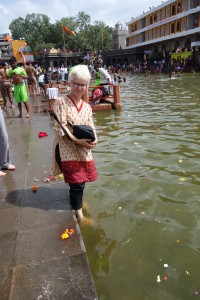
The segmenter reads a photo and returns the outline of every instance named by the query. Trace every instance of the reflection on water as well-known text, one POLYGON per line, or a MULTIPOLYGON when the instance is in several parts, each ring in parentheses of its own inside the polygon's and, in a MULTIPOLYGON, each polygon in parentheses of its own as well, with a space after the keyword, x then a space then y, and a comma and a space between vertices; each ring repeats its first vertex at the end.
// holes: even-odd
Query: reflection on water
POLYGON ((134 75, 127 78, 127 82, 121 85, 122 111, 100 112, 94 114, 99 142, 93 154, 98 167, 99 180, 86 186, 85 200, 88 204, 87 212, 94 220, 94 226, 82 230, 95 283, 100 300, 161 300, 192 299, 200 295, 200 201, 200 157, 199 153, 200 145, 200 126, 199 121, 200 109, 199 86, 200 75, 187 74, 175 79, 170 79, 164 75, 158 75, 146 77, 142 75, 134 75), (159 274, 162 282, 156 281, 159 274), (168 263, 168 267, 163 266, 168 263))

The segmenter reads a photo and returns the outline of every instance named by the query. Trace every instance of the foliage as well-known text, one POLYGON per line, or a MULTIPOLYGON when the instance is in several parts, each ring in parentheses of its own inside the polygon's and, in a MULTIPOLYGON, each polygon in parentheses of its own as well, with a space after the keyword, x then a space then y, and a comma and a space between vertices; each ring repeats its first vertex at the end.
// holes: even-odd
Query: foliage
POLYGON ((83 51, 87 48, 89 48, 93 51, 98 51, 102 49, 108 50, 112 50, 112 28, 108 26, 102 21, 95 21, 93 25, 91 23, 91 19, 89 15, 84 12, 79 12, 75 17, 71 17, 63 18, 57 21, 52 25, 48 16, 43 14, 27 14, 24 20, 20 17, 16 19, 11 22, 9 28, 11 32, 13 39, 17 39, 24 38, 29 46, 30 45, 33 51, 41 52, 44 49, 53 47, 58 49, 78 50, 83 51), (62 30, 64 25, 76 32, 76 36, 68 34, 68 33, 62 30))
POLYGON ((32 49, 35 49, 38 43, 39 44, 45 42, 50 42, 51 34, 50 32, 51 26, 49 17, 43 14, 27 14, 25 18, 26 19, 21 18, 21 17, 12 21, 9 27, 10 31, 11 29, 12 36, 14 39, 18 39, 23 38, 27 41, 27 44, 31 46, 32 49))

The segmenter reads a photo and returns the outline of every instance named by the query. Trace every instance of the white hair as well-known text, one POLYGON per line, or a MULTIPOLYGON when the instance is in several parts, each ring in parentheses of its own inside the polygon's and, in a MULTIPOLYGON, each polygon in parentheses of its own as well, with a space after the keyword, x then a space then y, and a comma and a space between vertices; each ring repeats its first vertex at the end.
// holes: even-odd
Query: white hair
POLYGON ((69 76, 68 80, 69 82, 73 81, 74 77, 75 76, 76 76, 80 79, 82 79, 86 81, 88 86, 89 83, 91 78, 91 76, 87 66, 85 65, 76 65, 78 66, 73 67, 70 73, 69 72, 69 76))

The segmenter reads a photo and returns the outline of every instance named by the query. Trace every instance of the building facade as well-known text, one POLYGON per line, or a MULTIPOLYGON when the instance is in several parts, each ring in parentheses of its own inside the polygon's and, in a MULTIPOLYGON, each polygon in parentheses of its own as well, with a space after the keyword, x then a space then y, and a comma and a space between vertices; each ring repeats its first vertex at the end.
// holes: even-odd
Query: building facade
POLYGON ((9 35, 10 34, 6 33, 4 34, 0 34, 0 59, 3 60, 9 60, 13 53, 12 50, 12 46, 9 35))
POLYGON ((151 7, 147 13, 143 12, 143 15, 133 19, 127 23, 128 28, 127 41, 127 49, 141 49, 144 53, 144 59, 151 57, 155 60, 164 57, 168 57, 169 55, 173 58, 177 55, 181 55, 185 57, 192 55, 195 50, 198 57, 198 48, 200 45, 200 0, 169 0, 156 7, 151 7))
POLYGON ((9 35, 8 33, 4 34, 0 34, 0 59, 4 61, 8 62, 13 55, 16 59, 17 63, 23 63, 25 59, 26 62, 32 62, 34 61, 34 57, 32 53, 31 48, 28 46, 27 45, 25 40, 12 40, 9 35))
POLYGON ((8 62, 13 55, 19 64, 30 62, 35 63, 39 63, 42 67, 46 68, 50 66, 51 67, 60 67, 61 65, 65 65, 69 64, 72 65, 78 63, 79 59, 85 54, 81 52, 76 52, 66 51, 58 49, 52 49, 45 51, 40 55, 34 56, 32 51, 24 39, 16 40, 11 39, 8 33, 0 34, 0 60, 8 62))

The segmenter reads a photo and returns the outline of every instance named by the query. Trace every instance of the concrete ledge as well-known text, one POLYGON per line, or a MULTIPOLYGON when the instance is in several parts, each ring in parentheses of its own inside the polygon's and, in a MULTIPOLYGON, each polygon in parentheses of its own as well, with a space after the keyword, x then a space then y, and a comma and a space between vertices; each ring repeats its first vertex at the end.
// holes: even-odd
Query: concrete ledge
MULTIPOLYGON (((53 129, 49 115, 42 113, 32 114, 31 119, 18 119, 8 113, 4 113, 9 139, 12 161, 16 166, 16 171, 6 171, 7 175, 0 179, 0 218, 1 222, 0 233, 0 300, 30 300, 51 299, 60 300, 67 299, 71 300, 92 299, 97 299, 96 291, 90 269, 85 248, 79 226, 73 212, 70 208, 68 186, 62 181, 51 181, 47 183, 42 180, 51 173, 51 161, 53 137, 53 129), (72 228, 76 231, 68 240, 62 240, 61 235, 66 228, 72 228), (38 135, 39 130, 48 132, 48 137, 40 139, 38 135), (38 187, 36 194, 32 192, 32 184, 38 187), (34 181, 36 177, 38 181, 34 181)), ((16 109, 12 114, 17 113, 16 109)))

